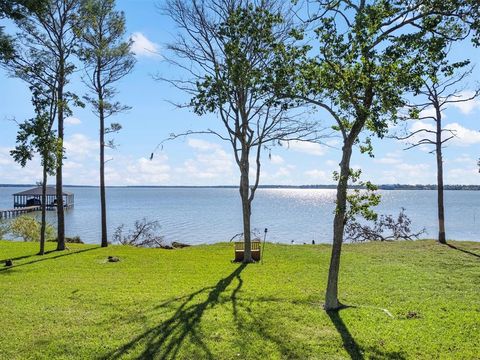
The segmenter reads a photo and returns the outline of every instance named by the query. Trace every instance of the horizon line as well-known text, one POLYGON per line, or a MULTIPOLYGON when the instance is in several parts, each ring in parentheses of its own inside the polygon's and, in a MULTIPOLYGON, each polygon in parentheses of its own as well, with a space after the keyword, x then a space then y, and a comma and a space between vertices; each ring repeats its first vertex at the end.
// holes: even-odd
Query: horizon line
MULTIPOLYGON (((238 188, 238 185, 106 185, 107 188, 238 188)), ((265 184, 257 186, 260 188, 330 188, 335 189, 338 184, 306 184, 296 185, 265 184)), ((378 188, 385 187, 389 188, 392 187, 437 187, 437 184, 412 184, 390 183, 384 184, 375 184, 378 188)), ((41 185, 35 184, 11 184, 7 183, 3 184, 0 183, 0 187, 35 187, 41 185)), ((444 184, 444 187, 480 187, 480 184, 444 184)), ((84 187, 99 188, 99 185, 64 184, 63 187, 84 187)), ((362 186, 352 184, 348 187, 360 187, 362 186)), ((55 186, 55 184, 53 183, 46 186, 55 186)))

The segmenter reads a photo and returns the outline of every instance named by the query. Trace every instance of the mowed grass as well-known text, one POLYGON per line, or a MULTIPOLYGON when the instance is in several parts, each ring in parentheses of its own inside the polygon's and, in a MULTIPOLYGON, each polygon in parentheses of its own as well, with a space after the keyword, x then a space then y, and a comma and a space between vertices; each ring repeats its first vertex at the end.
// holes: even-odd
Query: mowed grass
POLYGON ((357 244, 344 246, 341 271, 340 298, 349 307, 335 313, 326 313, 322 308, 330 251, 327 245, 292 246, 267 244, 263 264, 242 265, 229 262, 233 256, 232 243, 171 250, 145 249, 113 246, 106 249, 84 245, 70 245, 70 251, 52 252, 43 257, 36 256, 38 244, 5 242, 0 242, 0 260, 14 258, 14 268, 0 267, 0 359, 97 359, 135 358, 144 359, 480 359, 480 243, 452 242, 458 249, 439 245, 432 241, 357 244), (108 255, 118 256, 122 261, 113 264, 106 261, 108 255))

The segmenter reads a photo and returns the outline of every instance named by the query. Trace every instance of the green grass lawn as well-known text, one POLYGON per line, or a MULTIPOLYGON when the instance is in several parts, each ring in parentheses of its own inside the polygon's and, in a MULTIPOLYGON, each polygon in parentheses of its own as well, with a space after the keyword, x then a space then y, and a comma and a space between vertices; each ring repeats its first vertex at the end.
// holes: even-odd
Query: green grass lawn
POLYGON ((113 359, 117 358, 206 359, 480 359, 480 243, 452 242, 457 249, 425 241, 345 245, 341 270, 340 299, 350 307, 328 315, 322 308, 330 251, 327 245, 306 246, 267 245, 263 264, 242 265, 229 262, 233 255, 232 243, 172 250, 146 249, 113 246, 107 249, 83 245, 70 245, 71 251, 49 253, 45 257, 36 256, 38 244, 2 241, 0 247, 0 359, 113 359), (121 262, 111 264, 105 260, 109 255, 120 256, 121 262), (3 260, 14 258, 14 268, 3 268, 3 260))

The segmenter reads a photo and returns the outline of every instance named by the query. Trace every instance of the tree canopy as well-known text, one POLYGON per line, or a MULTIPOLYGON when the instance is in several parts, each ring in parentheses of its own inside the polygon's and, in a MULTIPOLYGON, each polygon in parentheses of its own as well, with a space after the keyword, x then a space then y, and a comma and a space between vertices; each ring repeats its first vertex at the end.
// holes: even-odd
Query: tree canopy
MULTIPOLYGON (((0 19, 5 18, 9 18, 15 21, 23 19, 29 14, 42 12, 45 8, 45 6, 49 0, 2 0, 0 3, 0 19)), ((4 27, 0 26, 0 57, 11 58, 14 53, 13 38, 4 32, 4 27)))

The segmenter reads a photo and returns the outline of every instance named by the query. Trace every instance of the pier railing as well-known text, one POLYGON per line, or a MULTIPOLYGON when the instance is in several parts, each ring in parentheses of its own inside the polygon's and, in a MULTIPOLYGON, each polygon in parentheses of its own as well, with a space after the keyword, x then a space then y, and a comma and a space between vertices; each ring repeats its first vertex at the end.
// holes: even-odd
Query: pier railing
POLYGON ((24 207, 12 209, 4 210, 0 210, 0 219, 11 218, 27 213, 41 210, 41 206, 27 206, 29 207, 24 207))

